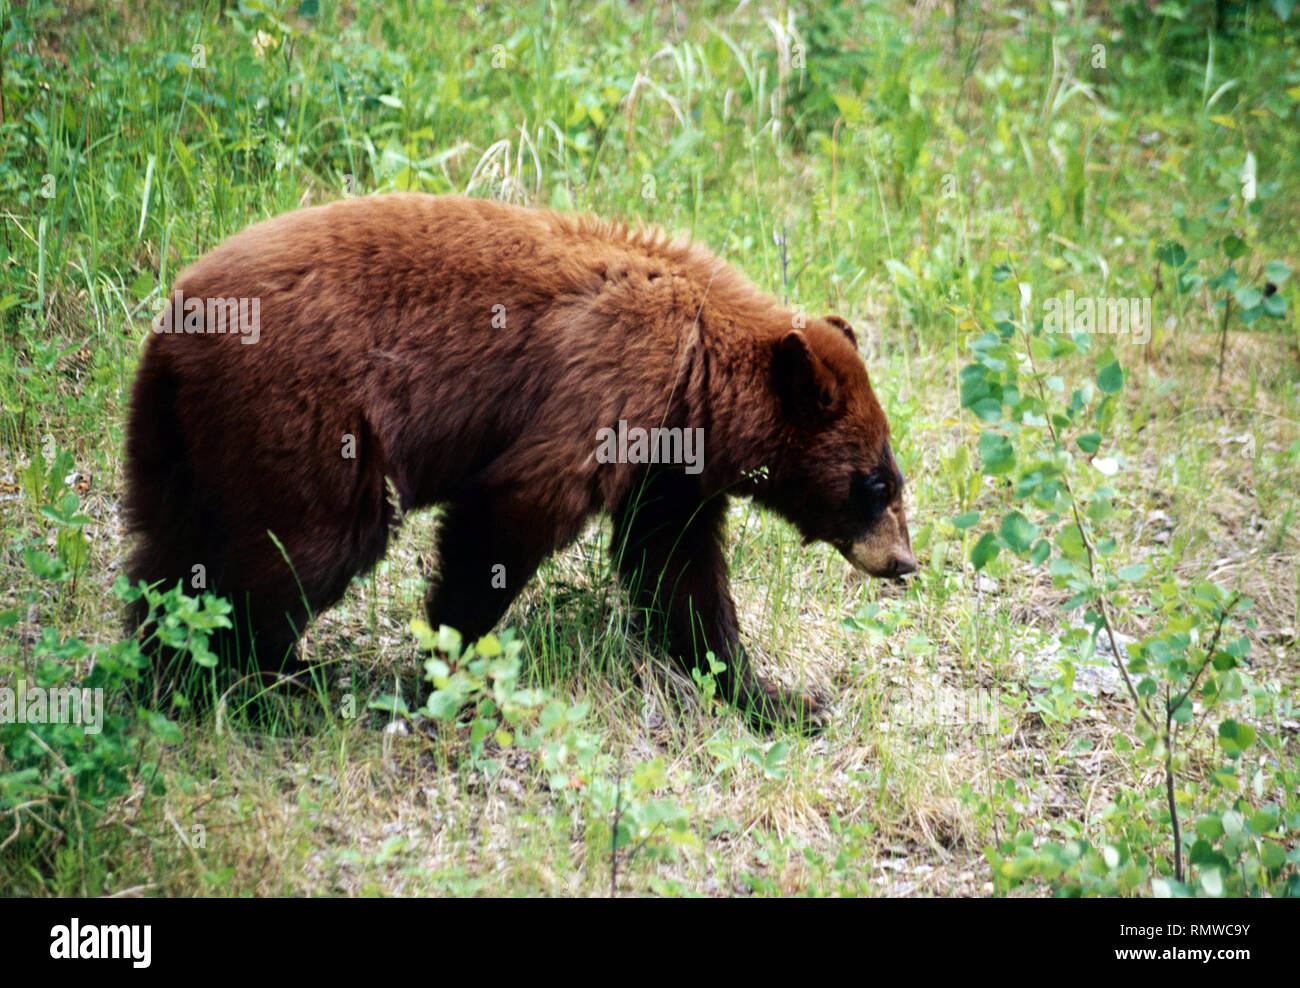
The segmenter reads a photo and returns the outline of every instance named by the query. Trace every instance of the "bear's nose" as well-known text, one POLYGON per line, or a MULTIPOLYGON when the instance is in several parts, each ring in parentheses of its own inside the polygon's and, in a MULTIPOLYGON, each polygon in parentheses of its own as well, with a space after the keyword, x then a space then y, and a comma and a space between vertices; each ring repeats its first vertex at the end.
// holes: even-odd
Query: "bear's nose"
POLYGON ((889 565, 889 575, 892 577, 900 577, 915 572, 917 568, 916 560, 913 556, 903 557, 896 556, 891 558, 889 565))

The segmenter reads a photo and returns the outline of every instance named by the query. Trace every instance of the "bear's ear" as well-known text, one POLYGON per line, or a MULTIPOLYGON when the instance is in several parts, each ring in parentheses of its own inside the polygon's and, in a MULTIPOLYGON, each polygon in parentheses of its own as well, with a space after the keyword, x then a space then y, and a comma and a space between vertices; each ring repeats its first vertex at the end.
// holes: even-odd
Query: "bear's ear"
POLYGON ((794 421, 807 424, 820 420, 832 411, 838 396, 838 387, 831 373, 812 351, 805 336, 797 331, 790 331, 775 344, 772 360, 772 376, 775 389, 787 417, 794 421))
POLYGON ((858 341, 853 327, 844 319, 836 315, 825 315, 824 320, 831 325, 841 330, 855 348, 855 350, 858 346, 858 341))

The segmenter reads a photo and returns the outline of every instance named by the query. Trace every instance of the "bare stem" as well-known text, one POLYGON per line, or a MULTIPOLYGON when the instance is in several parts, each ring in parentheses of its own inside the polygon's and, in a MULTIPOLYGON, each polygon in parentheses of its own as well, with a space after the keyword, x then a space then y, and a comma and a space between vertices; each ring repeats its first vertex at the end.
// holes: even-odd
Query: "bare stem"
POLYGON ((1173 727, 1172 714, 1173 708, 1169 701, 1169 686, 1166 685, 1165 765, 1166 773, 1166 792, 1168 808, 1170 815, 1174 844, 1174 863, 1175 877, 1180 883, 1184 881, 1182 853, 1181 828, 1176 806, 1173 761, 1173 746, 1172 735, 1173 727))
POLYGON ((1224 312, 1221 326, 1219 359, 1218 366, 1218 386, 1222 387, 1226 348, 1226 342, 1229 319, 1233 299, 1230 294, 1225 300, 1224 312))

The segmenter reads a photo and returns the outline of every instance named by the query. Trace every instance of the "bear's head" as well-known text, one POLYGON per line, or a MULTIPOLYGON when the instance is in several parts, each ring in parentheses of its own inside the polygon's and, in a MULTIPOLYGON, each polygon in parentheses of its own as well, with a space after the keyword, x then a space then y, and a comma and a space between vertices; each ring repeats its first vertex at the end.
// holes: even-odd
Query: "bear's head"
POLYGON ((886 417, 873 391, 852 327, 837 316, 811 320, 802 329, 785 329, 770 346, 770 382, 776 398, 783 447, 774 457, 764 499, 797 526, 807 541, 825 541, 837 548, 856 568, 876 577, 896 578, 916 570, 903 503, 904 481, 893 455, 886 417))

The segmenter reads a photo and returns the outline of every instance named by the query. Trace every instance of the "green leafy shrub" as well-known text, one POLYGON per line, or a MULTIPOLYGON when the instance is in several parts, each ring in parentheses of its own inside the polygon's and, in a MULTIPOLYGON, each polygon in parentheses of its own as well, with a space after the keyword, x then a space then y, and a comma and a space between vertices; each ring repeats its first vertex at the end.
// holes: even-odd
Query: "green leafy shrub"
MULTIPOLYGON (((1062 611, 1083 611, 1084 632, 1069 630, 1058 636, 1068 657, 1047 695, 1059 701, 1043 711, 1064 722, 1082 713, 1081 698, 1070 689, 1076 664, 1090 660, 1100 641, 1109 651, 1133 706, 1135 745, 1123 744, 1135 778, 1160 774, 1162 784, 1121 794, 1089 827, 1101 830, 1105 840, 1089 842, 1075 823, 1064 844, 1047 843, 1026 830, 986 850, 997 888, 1006 890, 1027 881, 1045 881, 1060 894, 1291 895, 1300 892, 1296 849, 1286 850, 1300 830, 1300 796, 1272 729, 1277 715, 1278 686, 1255 683, 1247 667, 1248 638, 1229 631, 1238 622, 1250 629, 1249 601, 1207 580, 1184 586, 1170 576, 1155 547, 1134 557, 1112 533, 1117 493, 1110 483, 1121 467, 1113 434, 1126 374, 1110 347, 1094 355, 1092 338, 1083 333, 1046 333, 1042 321, 1018 321, 1002 310, 991 329, 970 340, 971 363, 961 371, 961 401, 982 425, 977 447, 983 473, 1004 491, 1013 507, 998 510, 968 549, 972 568, 1012 572, 1007 555, 1050 577, 1055 586, 1068 592, 1062 611), (1141 618, 1153 630, 1127 647, 1117 643, 1116 626, 1141 618), (1260 747, 1269 752, 1248 775, 1246 755, 1260 747), (1197 820, 1190 846, 1183 832, 1189 817, 1197 820)), ((973 512, 951 520, 954 531, 975 530, 973 512)))

